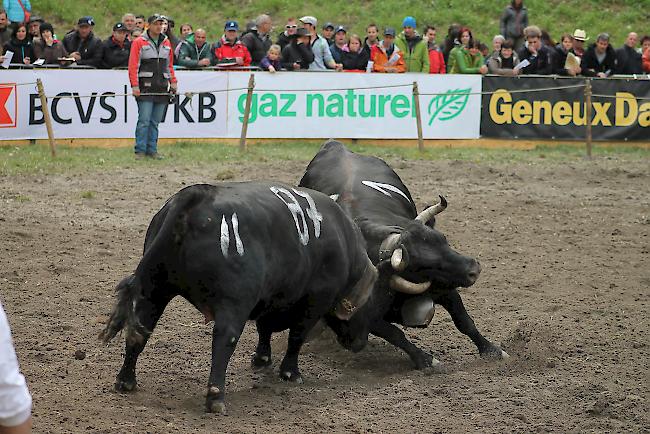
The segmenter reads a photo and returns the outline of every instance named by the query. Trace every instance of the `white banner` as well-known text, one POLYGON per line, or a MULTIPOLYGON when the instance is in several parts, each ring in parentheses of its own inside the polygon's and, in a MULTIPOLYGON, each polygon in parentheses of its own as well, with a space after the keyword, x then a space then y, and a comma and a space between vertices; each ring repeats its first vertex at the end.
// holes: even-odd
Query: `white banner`
MULTIPOLYGON (((249 138, 417 138, 414 100, 412 94, 412 81, 418 81, 424 138, 479 138, 481 76, 452 75, 335 73, 256 72, 248 133, 249 138)), ((133 97, 122 96, 131 91, 125 70, 9 70, 0 72, 0 140, 47 138, 42 109, 35 85, 19 86, 41 77, 48 98, 48 102, 56 138, 133 138, 137 118, 137 106, 133 97)), ((246 96, 246 89, 250 73, 245 72, 177 71, 180 95, 177 102, 169 106, 164 120, 160 127, 160 138, 236 138, 240 136, 246 96)))

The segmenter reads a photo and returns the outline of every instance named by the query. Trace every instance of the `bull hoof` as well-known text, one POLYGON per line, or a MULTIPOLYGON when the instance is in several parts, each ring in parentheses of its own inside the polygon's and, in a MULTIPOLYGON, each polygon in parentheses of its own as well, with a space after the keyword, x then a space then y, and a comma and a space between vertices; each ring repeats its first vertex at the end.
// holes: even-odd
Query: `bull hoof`
POLYGON ((286 370, 288 371, 281 371, 280 374, 280 378, 284 381, 293 382, 291 383, 299 384, 303 384, 304 380, 299 372, 294 372, 290 371, 286 370))
POLYGON ((130 392, 134 391, 137 387, 137 383, 135 379, 131 380, 124 380, 117 378, 114 387, 117 392, 130 392))
POLYGON ((271 356, 270 355, 266 355, 258 356, 257 352, 252 354, 251 362, 251 366, 255 369, 262 369, 271 366, 272 364, 271 356))
POLYGON ((480 352, 480 356, 485 359, 492 360, 505 360, 510 358, 507 352, 503 351, 500 347, 494 345, 480 352))
POLYGON ((417 370, 427 369, 441 363, 431 355, 425 352, 423 352, 412 359, 417 370))
POLYGON ((224 400, 225 398, 223 394, 218 387, 209 385, 206 398, 206 412, 211 413, 215 413, 219 414, 226 415, 226 408, 224 400))

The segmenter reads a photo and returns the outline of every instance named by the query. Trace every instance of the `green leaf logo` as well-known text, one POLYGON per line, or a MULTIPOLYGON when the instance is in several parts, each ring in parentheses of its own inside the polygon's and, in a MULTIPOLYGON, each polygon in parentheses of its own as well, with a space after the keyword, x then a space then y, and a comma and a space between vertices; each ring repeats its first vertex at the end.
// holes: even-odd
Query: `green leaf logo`
POLYGON ((430 101, 428 108, 428 113, 430 117, 428 124, 430 126, 437 117, 441 121, 446 121, 454 118, 460 114, 464 109, 468 101, 471 90, 471 88, 466 89, 458 89, 450 90, 442 94, 438 95, 430 101))

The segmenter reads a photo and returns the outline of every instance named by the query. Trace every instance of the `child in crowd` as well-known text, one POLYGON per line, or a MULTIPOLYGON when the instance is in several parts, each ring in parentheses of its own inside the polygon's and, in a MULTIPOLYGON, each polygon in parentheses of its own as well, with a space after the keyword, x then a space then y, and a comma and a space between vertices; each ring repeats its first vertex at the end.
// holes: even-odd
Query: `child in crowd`
POLYGON ((281 50, 280 45, 274 44, 270 46, 265 57, 261 60, 260 65, 261 68, 270 72, 273 73, 281 69, 281 64, 280 60, 281 50))

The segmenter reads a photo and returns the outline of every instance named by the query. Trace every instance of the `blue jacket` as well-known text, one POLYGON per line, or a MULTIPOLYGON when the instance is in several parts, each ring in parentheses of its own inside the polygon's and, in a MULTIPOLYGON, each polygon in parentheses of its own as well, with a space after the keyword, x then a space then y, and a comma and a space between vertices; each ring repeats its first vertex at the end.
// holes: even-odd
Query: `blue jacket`
MULTIPOLYGON (((8 20, 12 22, 12 23, 16 22, 20 23, 25 21, 23 8, 19 4, 18 0, 3 0, 3 8, 7 13, 8 20)), ((29 0, 21 0, 24 7, 28 12, 31 12, 31 5, 29 0)))

